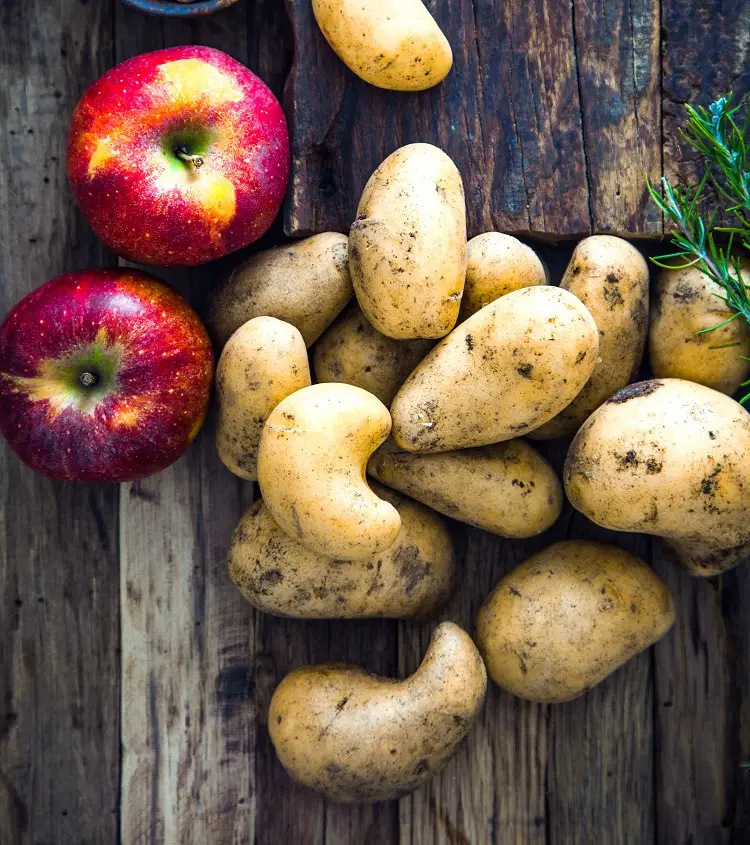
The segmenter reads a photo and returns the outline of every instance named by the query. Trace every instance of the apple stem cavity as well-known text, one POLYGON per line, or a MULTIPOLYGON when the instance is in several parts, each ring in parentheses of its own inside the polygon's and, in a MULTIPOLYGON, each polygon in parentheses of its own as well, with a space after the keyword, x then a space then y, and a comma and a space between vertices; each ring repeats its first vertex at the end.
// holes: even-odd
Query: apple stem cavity
POLYGON ((99 380, 98 376, 96 374, 86 371, 80 374, 79 379, 82 386, 86 388, 90 388, 96 385, 99 380))
POLYGON ((175 155, 181 160, 192 165, 197 169, 203 166, 204 160, 202 156, 198 155, 193 155, 189 153, 186 147, 182 146, 175 149, 175 155))

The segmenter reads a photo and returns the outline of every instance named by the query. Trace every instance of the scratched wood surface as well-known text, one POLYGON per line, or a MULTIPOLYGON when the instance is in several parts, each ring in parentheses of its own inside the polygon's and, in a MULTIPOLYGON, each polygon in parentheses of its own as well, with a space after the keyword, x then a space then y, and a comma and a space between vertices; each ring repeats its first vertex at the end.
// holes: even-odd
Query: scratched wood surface
MULTIPOLYGON (((463 579, 445 615, 470 628, 481 600, 504 573, 547 542, 569 536, 608 538, 649 560, 675 593, 679 619, 671 635, 577 702, 553 707, 525 703, 491 687, 481 720, 455 760, 431 783, 402 801, 355 808, 332 804, 291 783, 275 759, 264 723, 274 685, 295 665, 331 659, 357 662, 378 673, 404 675, 417 667, 435 623, 295 622, 252 612, 227 580, 225 557, 230 532, 255 492, 223 469, 214 455, 210 423, 186 457, 161 475, 129 486, 87 488, 50 483, 28 471, 2 446, 0 460, 0 845, 177 844, 292 845, 744 845, 750 838, 750 719, 750 568, 708 582, 684 576, 658 540, 605 533, 568 509, 546 536, 518 544, 454 525, 463 579)), ((494 228, 560 241, 596 230, 659 236, 662 222, 645 200, 643 175, 689 173, 694 164, 676 140, 682 105, 729 89, 750 90, 747 44, 750 4, 736 0, 426 0, 454 46, 455 68, 443 86, 421 95, 399 95, 370 89, 341 66, 314 26, 309 0, 245 0, 217 15, 192 24, 145 18, 114 0, 4 0, 0 8, 0 303, 3 312, 45 279, 74 268, 114 263, 75 210, 65 181, 64 154, 68 117, 81 91, 111 64, 143 51, 180 43, 209 43, 244 61, 282 95, 293 130, 293 182, 282 217, 264 242, 348 226, 362 185, 381 158, 404 142, 427 139, 448 149, 465 177, 471 233, 494 228)), ((161 274, 199 305, 213 280, 238 260, 230 258, 212 267, 161 274)), ((558 279, 570 248, 541 248, 558 279)), ((565 446, 548 447, 559 467, 565 446)))

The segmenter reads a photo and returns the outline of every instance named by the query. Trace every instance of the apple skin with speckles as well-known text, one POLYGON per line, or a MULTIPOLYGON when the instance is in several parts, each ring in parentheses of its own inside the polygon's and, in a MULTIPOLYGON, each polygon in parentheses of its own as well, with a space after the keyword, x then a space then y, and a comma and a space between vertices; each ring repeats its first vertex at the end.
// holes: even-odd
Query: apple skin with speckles
POLYGON ((145 477, 162 470, 178 459, 196 436, 205 418, 213 376, 214 355, 207 333, 198 316, 183 297, 152 276, 134 269, 89 269, 57 277, 38 288, 16 305, 0 326, 0 429, 17 455, 34 470, 58 480, 89 482, 123 482, 145 477))
POLYGON ((289 176, 289 137, 285 116, 277 99, 264 82, 243 65, 221 51, 201 46, 181 46, 138 55, 111 69, 85 91, 74 112, 69 133, 67 163, 69 181, 76 200, 98 237, 120 256, 140 263, 168 266, 196 265, 213 260, 254 242, 268 229, 281 207, 289 176))

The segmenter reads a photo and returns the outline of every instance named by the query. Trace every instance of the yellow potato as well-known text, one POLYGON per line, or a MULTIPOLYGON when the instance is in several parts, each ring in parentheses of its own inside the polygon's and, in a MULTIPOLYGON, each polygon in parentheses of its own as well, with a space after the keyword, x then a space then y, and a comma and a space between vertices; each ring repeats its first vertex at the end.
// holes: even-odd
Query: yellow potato
POLYGON ((314 359, 314 370, 318 382, 327 383, 333 382, 352 384, 368 391, 379 398, 385 405, 389 405, 401 385, 434 344, 431 340, 398 341, 381 334, 368 322, 355 301, 343 313, 316 344, 314 359))
POLYGON ((573 435, 592 412, 608 398, 631 381, 638 371, 647 337, 649 318, 649 276, 647 262, 636 248, 623 239, 606 235, 597 235, 585 239, 577 245, 560 285, 575 295, 585 304, 595 321, 599 332, 599 355, 591 378, 570 404, 551 420, 529 435, 537 439, 548 439, 573 435))
POLYGON ((255 316, 271 316, 295 326, 301 333, 307 346, 311 346, 351 300, 353 291, 349 274, 346 236, 336 233, 323 233, 298 242, 258 253, 236 267, 228 279, 218 287, 211 298, 206 317, 206 323, 215 342, 221 347, 236 329, 255 316))
POLYGON ((662 536, 674 547, 682 563, 694 575, 711 576, 727 570, 750 555, 750 520, 748 514, 750 483, 750 415, 734 400, 708 388, 681 379, 651 380, 626 387, 601 406, 580 429, 569 450, 564 475, 566 493, 573 506, 595 522, 607 528, 662 536))
POLYGON ((638 653, 657 642, 674 625, 674 603, 667 587, 644 562, 628 552, 604 543, 574 540, 553 544, 516 567, 497 584, 480 611, 477 622, 477 641, 491 678, 505 690, 527 700, 551 703, 569 701, 586 692, 638 653))
POLYGON ((466 274, 466 214, 462 180, 457 168, 446 154, 433 145, 418 143, 399 148, 381 164, 365 186, 349 236, 349 266, 354 289, 360 306, 368 321, 381 333, 394 339, 438 338, 447 334, 456 323, 466 274))
POLYGON ((548 284, 547 272, 543 263, 533 250, 513 236, 496 232, 489 232, 477 236, 468 242, 466 280, 460 309, 459 320, 461 322, 495 300, 515 290, 527 287, 548 284))
POLYGON ((222 351, 216 373, 217 420, 216 433, 216 445, 219 456, 226 467, 240 477, 249 480, 257 480, 257 453, 263 426, 274 407, 287 396, 311 384, 307 353, 303 338, 295 327, 271 317, 257 317, 247 322, 232 335, 222 351))
POLYGON ((511 439, 539 427, 570 403, 590 377, 597 359, 598 333, 593 319, 581 301, 567 291, 551 286, 536 286, 509 293, 474 314, 435 347, 409 377, 392 402, 393 436, 399 447, 416 452, 433 452, 467 448, 511 439))
POLYGON ((420 91, 435 86, 445 78, 452 66, 452 53, 450 45, 434 19, 420 0, 313 0, 312 7, 317 22, 326 40, 342 61, 358 76, 374 86, 397 91, 420 91))
POLYGON ((408 793, 438 773, 453 755, 473 726, 486 695, 486 671, 481 658, 470 637, 454 623, 444 622, 437 627, 420 668, 403 682, 375 676, 358 667, 341 664, 327 664, 298 668, 285 677, 274 692, 269 709, 268 728, 278 758, 291 777, 335 801, 366 802, 394 799, 408 793))
MULTIPOLYGON (((649 337, 649 354, 652 371, 656 378, 678 378, 702 384, 731 396, 750 375, 750 361, 742 359, 750 357, 750 329, 741 317, 718 329, 701 335, 697 332, 722 324, 734 314, 717 295, 723 290, 696 266, 682 270, 662 270, 657 277, 653 298, 653 311, 649 337)), ((750 262, 745 262, 742 274, 746 284, 750 284, 750 262)))
POLYGON ((365 468, 370 455, 388 436, 391 426, 389 412, 378 399, 360 388, 342 384, 320 384, 304 388, 283 400, 270 414, 263 429, 258 456, 258 479, 264 501, 275 520, 284 531, 312 551, 324 556, 350 560, 368 559, 393 545, 400 529, 400 516, 395 508, 372 492, 365 479, 365 468))
POLYGON ((455 578, 455 558, 452 541, 443 520, 427 508, 374 483, 373 492, 396 508, 401 518, 401 528, 394 544, 368 561, 343 561, 325 557, 310 551, 280 529, 261 500, 257 502, 245 514, 235 530, 229 552, 229 569, 232 580, 250 604, 265 612, 296 618, 398 618, 430 616, 446 603, 452 592, 455 578))
POLYGON ((562 487, 553 469, 539 453, 521 439, 480 448, 434 454, 417 454, 400 451, 390 440, 373 454, 368 465, 368 473, 386 486, 393 488, 452 518, 505 537, 522 538, 534 536, 548 529, 559 517, 563 500, 562 487))

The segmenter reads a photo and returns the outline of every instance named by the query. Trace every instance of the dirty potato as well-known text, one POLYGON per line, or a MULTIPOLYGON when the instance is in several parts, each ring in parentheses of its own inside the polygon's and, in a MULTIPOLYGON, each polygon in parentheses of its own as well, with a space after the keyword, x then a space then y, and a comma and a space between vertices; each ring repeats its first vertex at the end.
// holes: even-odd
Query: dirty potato
POLYGON ((441 770, 470 731, 482 707, 486 692, 486 670, 472 639, 457 625, 446 621, 437 627, 420 668, 404 681, 377 677, 358 667, 339 664, 300 667, 286 676, 275 690, 269 709, 268 728, 278 759, 292 778, 322 793, 330 800, 346 802, 368 802, 393 799, 409 793, 441 770))
POLYGON ((590 378, 597 359, 598 333, 592 316, 576 296, 555 286, 536 286, 509 293, 472 315, 434 348, 408 378, 392 402, 393 436, 399 446, 413 452, 434 452, 474 447, 515 438, 540 426, 568 405, 590 378))
POLYGON ((220 458, 226 467, 244 480, 257 480, 257 453, 263 426, 274 407, 287 396, 311 384, 307 353, 302 335, 294 326, 271 317, 257 317, 247 322, 230 337, 221 354, 216 373, 217 421, 216 430, 216 446, 220 458))
POLYGON ((588 690, 630 659, 659 640, 674 623, 674 604, 668 588, 644 562, 628 552, 608 544, 578 540, 555 543, 536 554, 505 576, 496 586, 481 609, 477 620, 477 641, 491 678, 506 691, 527 700, 550 703, 570 701, 588 690))
POLYGON ((647 336, 649 320, 649 273, 645 259, 635 247, 623 239, 606 235, 597 235, 585 239, 577 245, 560 286, 576 295, 585 305, 593 317, 599 331, 599 354, 592 376, 574 400, 555 417, 529 435, 535 439, 548 439, 573 435, 588 416, 608 398, 631 381, 636 374, 642 358, 647 336))
POLYGON ((236 267, 227 280, 217 288, 210 301, 205 320, 213 339, 219 347, 223 346, 234 331, 250 319, 259 316, 271 316, 291 324, 302 333, 306 346, 310 347, 345 307, 353 295, 348 265, 346 236, 336 233, 323 233, 298 242, 258 253, 236 267))
POLYGON ((381 333, 394 339, 439 338, 449 333, 457 320, 466 271, 466 212, 462 180, 456 166, 444 152, 430 144, 416 143, 398 149, 381 164, 365 186, 349 237, 349 268, 358 302, 368 321, 381 333))
POLYGON ((412 371, 435 343, 429 340, 398 341, 381 334, 367 321, 357 303, 353 302, 325 333, 315 346, 314 369, 318 382, 325 383, 335 382, 355 385, 373 394, 386 405, 390 404, 397 391, 412 371))
POLYGON ((393 505, 401 517, 401 528, 394 544, 369 560, 345 561, 324 557, 309 550, 281 530, 261 501, 256 501, 243 517, 233 535, 229 555, 229 569, 232 580, 250 604, 267 613, 296 618, 424 618, 432 615, 446 603, 452 592, 455 579, 455 557, 452 541, 443 520, 431 510, 373 482, 372 490, 381 499, 393 505))
POLYGON ((731 398, 701 385, 677 379, 643 381, 622 389, 603 405, 584 423, 570 447, 564 470, 565 489, 573 506, 599 525, 612 529, 662 536, 673 546, 685 567, 694 575, 710 576, 725 571, 750 555, 750 521, 748 517, 748 492, 750 488, 750 414, 731 398))

